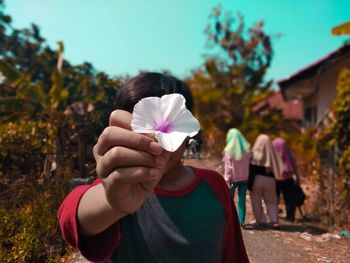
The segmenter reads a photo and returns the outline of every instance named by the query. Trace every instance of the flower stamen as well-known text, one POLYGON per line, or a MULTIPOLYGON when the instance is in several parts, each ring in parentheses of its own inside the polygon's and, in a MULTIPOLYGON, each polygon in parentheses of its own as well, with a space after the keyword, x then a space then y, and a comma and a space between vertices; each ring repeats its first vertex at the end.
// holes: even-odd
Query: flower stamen
POLYGON ((163 121, 165 122, 162 122, 156 125, 155 130, 158 131, 162 132, 163 133, 170 133, 172 131, 172 127, 173 128, 171 123, 167 121, 163 121))

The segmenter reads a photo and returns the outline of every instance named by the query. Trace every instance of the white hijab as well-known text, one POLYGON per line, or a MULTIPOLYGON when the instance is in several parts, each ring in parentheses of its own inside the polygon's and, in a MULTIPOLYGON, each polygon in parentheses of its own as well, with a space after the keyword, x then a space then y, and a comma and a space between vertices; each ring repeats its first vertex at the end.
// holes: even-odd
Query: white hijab
POLYGON ((283 162, 275 150, 269 137, 265 134, 260 134, 257 138, 252 149, 252 152, 251 163, 255 165, 262 166, 263 166, 269 169, 273 172, 275 177, 277 178, 281 176, 283 171, 283 162))

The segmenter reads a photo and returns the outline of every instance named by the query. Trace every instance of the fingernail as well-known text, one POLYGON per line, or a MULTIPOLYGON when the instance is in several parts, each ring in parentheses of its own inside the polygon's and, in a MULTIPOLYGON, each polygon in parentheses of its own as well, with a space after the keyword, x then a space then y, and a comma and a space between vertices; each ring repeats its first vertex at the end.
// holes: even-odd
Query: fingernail
POLYGON ((150 170, 150 175, 153 177, 159 177, 160 173, 161 172, 157 169, 154 169, 154 168, 150 170))
POLYGON ((162 148, 158 143, 153 141, 153 143, 152 141, 149 145, 150 150, 154 153, 157 153, 158 154, 162 152, 162 148))

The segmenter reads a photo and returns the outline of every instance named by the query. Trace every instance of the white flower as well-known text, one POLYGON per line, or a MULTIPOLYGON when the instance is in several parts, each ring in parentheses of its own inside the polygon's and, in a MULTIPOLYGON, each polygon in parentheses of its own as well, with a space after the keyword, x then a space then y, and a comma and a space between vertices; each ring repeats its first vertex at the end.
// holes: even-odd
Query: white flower
POLYGON ((186 138, 187 136, 192 137, 197 134, 200 128, 199 122, 185 106, 185 98, 180 94, 176 94, 165 95, 160 98, 158 97, 149 97, 142 99, 134 106, 133 113, 133 118, 131 125, 133 131, 139 133, 149 133, 154 134, 156 139, 163 149, 172 152, 176 151, 186 138))

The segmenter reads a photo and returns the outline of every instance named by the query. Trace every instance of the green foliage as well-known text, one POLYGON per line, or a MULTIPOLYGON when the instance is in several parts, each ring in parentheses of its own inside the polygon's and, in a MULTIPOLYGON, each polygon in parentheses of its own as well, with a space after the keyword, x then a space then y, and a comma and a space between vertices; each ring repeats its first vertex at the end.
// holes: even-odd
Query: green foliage
POLYGON ((264 81, 266 71, 270 65, 273 53, 270 37, 264 32, 262 21, 245 31, 243 16, 238 15, 236 20, 231 15, 223 16, 222 9, 215 7, 206 31, 209 42, 213 47, 220 50, 219 55, 209 57, 202 68, 195 71, 187 81, 193 93, 196 103, 195 111, 201 123, 204 137, 209 138, 215 138, 213 145, 217 153, 222 151, 225 141, 225 135, 228 129, 234 127, 240 129, 252 142, 259 133, 265 132, 271 134, 278 133, 282 115, 278 110, 268 108, 261 114, 253 110, 254 106, 268 97, 271 93, 271 81, 264 81))
MULTIPOLYGON (((318 143, 318 151, 321 156, 325 156, 332 159, 335 159, 336 168, 334 178, 334 190, 333 196, 334 204, 337 208, 334 215, 332 215, 334 220, 340 224, 344 224, 350 226, 349 218, 350 214, 350 68, 344 68, 339 75, 337 85, 337 96, 331 108, 334 119, 333 124, 321 133, 318 143)), ((326 185, 328 178, 322 178, 326 185)))
POLYGON ((0 169, 3 174, 7 175, 11 175, 12 178, 17 175, 28 174, 31 169, 40 169, 42 164, 45 153, 49 152, 53 145, 53 141, 49 139, 52 132, 48 123, 33 121, 22 119, 15 123, 12 122, 0 124, 0 141, 2 146, 0 149, 0 169))
POLYGON ((338 169, 341 174, 349 179, 350 169, 350 147, 349 149, 350 141, 350 69, 343 69, 340 73, 338 80, 337 87, 337 97, 332 106, 332 111, 334 114, 335 121, 333 125, 324 131, 320 139, 320 150, 327 151, 335 147, 338 150, 337 155, 338 169))
MULTIPOLYGON (((31 190, 31 197, 29 202, 15 208, 9 208, 8 204, 0 208, 0 238, 1 242, 0 251, 0 262, 48 262, 48 255, 59 255, 63 256, 65 252, 65 246, 59 235, 59 231, 57 219, 54 212, 58 209, 57 198, 53 195, 58 192, 51 188, 51 191, 42 189, 38 192, 31 190)), ((62 188, 60 192, 65 192, 62 188)))
POLYGON ((78 65, 71 65, 68 61, 63 59, 63 44, 60 42, 57 50, 51 49, 41 35, 38 26, 32 24, 30 28, 18 30, 11 25, 11 17, 5 14, 3 0, 0 1, 0 71, 5 80, 0 83, 0 222, 0 262, 58 262, 66 254, 71 252, 64 244, 59 231, 56 217, 58 206, 67 193, 69 180, 73 177, 84 176, 94 172, 93 167, 88 165, 93 160, 92 149, 97 137, 108 123, 108 116, 114 108, 114 100, 121 83, 120 79, 112 79, 103 72, 97 72, 89 62, 78 65))
POLYGON ((340 156, 348 150, 350 143, 350 69, 343 69, 340 74, 337 85, 337 98, 334 103, 334 109, 335 117, 337 121, 334 127, 335 138, 339 145, 338 145, 340 152, 340 156))
POLYGON ((220 6, 214 7, 214 8, 210 18, 210 22, 206 30, 209 45, 212 45, 220 47, 226 57, 231 61, 232 65, 240 66, 236 70, 232 71, 232 75, 240 75, 242 70, 243 71, 246 84, 257 82, 257 79, 262 79, 271 62, 273 53, 271 42, 271 37, 263 31, 263 21, 259 21, 255 26, 246 30, 243 16, 239 12, 235 18, 229 11, 224 14, 220 6))
POLYGON ((0 61, 0 70, 4 76, 6 76, 9 81, 14 82, 19 79, 20 76, 17 71, 12 68, 8 63, 4 61, 0 61))
POLYGON ((337 97, 334 103, 333 107, 336 121, 332 129, 333 136, 331 138, 332 143, 336 142, 336 145, 338 149, 338 157, 337 159, 339 172, 342 179, 341 183, 344 194, 346 196, 348 205, 350 202, 350 68, 342 70, 339 76, 337 86, 337 97))

